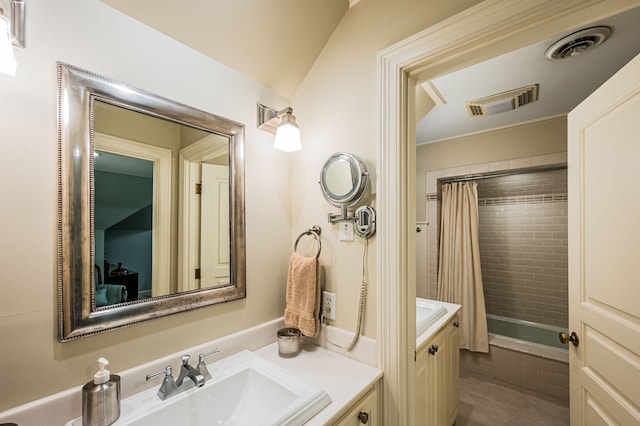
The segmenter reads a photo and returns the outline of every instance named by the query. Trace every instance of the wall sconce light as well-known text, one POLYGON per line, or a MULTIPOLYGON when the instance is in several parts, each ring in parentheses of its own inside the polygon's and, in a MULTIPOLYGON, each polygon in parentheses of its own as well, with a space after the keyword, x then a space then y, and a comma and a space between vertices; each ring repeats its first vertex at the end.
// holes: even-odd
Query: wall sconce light
POLYGON ((25 5, 23 0, 10 0, 10 13, 1 6, 6 6, 6 2, 0 2, 0 73, 11 76, 15 76, 17 64, 13 50, 13 45, 23 48, 25 47, 25 35, 24 31, 25 17, 25 5))
POLYGON ((292 152, 301 150, 300 131, 296 123, 295 117, 292 113, 292 108, 288 107, 280 111, 275 110, 258 103, 258 128, 275 134, 276 136, 273 147, 285 152, 292 152))

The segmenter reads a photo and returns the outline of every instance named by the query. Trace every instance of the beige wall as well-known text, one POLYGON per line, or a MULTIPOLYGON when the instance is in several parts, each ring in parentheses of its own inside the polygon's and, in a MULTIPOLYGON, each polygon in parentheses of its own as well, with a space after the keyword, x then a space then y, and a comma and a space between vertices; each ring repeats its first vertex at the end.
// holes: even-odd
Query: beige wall
MULTIPOLYGON (((338 226, 327 223, 327 214, 339 212, 323 199, 318 184, 321 168, 328 157, 334 152, 347 151, 360 156, 366 164, 373 179, 377 178, 377 153, 376 144, 378 115, 376 94, 377 52, 478 2, 474 0, 460 0, 445 2, 433 0, 405 1, 367 0, 358 3, 348 11, 293 98, 293 108, 300 124, 304 150, 292 156, 292 238, 315 223, 322 227, 323 249, 321 260, 324 267, 325 287, 337 293, 337 312, 335 325, 350 331, 355 329, 362 270, 363 241, 357 237, 355 242, 338 242, 338 226)), ((376 236, 370 240, 368 259, 368 296, 366 302, 364 335, 376 338, 375 262, 376 236)))
POLYGON ((417 210, 416 221, 426 221, 425 204, 425 182, 426 172, 436 170, 468 165, 487 163, 497 161, 555 153, 566 152, 567 135, 566 116, 563 116, 476 134, 429 144, 418 145, 416 155, 416 206, 417 210))
POLYGON ((109 358, 111 371, 117 372, 216 338, 280 317, 284 308, 284 294, 291 230, 290 156, 270 148, 274 137, 255 128, 256 101, 282 108, 290 102, 251 80, 115 11, 97 0, 68 0, 61 2, 30 0, 27 5, 27 49, 16 49, 18 69, 15 79, 0 74, 0 139, 3 151, 0 160, 2 212, 0 223, 0 268, 3 272, 0 310, 0 411, 89 381, 99 356, 109 358), (57 341, 57 164, 56 61, 62 61, 245 124, 246 147, 247 298, 65 343, 57 341))
MULTIPOLYGON (((361 156, 376 179, 376 149, 376 52, 479 2, 475 0, 438 1, 410 0, 405 1, 369 0, 361 2, 348 12, 292 100, 302 131, 304 151, 289 155, 271 149, 273 136, 255 128, 256 101, 281 109, 290 102, 243 76, 113 10, 98 0, 28 1, 27 49, 16 51, 19 66, 16 78, 0 76, 0 125, 3 153, 0 157, 0 172, 5 183, 0 188, 0 197, 4 200, 0 224, 3 282, 0 304, 0 383, 13 385, 0 387, 0 411, 89 381, 98 357, 106 356, 114 373, 162 356, 282 316, 288 259, 295 236, 316 223, 323 227, 323 261, 327 287, 338 294, 336 326, 354 330, 361 276, 362 242, 338 243, 336 226, 327 224, 326 213, 336 211, 323 200, 317 183, 323 162, 334 151, 349 151, 361 156), (195 107, 246 124, 246 151, 247 299, 198 310, 67 343, 57 342, 57 239, 56 222, 57 184, 56 61, 66 62, 195 107)), ((375 338, 375 236, 369 249, 369 287, 364 334, 375 338)))

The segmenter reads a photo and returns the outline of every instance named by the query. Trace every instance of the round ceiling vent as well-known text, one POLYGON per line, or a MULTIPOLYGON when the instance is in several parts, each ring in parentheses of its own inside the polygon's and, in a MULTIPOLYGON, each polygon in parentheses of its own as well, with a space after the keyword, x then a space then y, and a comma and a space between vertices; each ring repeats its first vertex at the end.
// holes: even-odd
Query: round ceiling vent
POLYGON ((598 26, 580 30, 567 36, 556 42, 548 48, 545 54, 545 58, 555 60, 578 56, 582 54, 586 50, 594 47, 604 42, 612 33, 612 29, 605 26, 598 26))

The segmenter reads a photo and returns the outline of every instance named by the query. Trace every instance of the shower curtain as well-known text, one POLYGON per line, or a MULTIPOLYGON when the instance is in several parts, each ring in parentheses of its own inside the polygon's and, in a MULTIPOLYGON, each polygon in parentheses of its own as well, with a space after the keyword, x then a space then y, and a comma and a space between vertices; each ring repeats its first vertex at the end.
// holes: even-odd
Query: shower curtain
POLYGON ((437 296, 438 300, 462 305, 460 313, 460 348, 478 352, 488 352, 488 336, 485 303, 482 281, 479 246, 479 232, 477 182, 455 182, 442 184, 442 196, 437 296))

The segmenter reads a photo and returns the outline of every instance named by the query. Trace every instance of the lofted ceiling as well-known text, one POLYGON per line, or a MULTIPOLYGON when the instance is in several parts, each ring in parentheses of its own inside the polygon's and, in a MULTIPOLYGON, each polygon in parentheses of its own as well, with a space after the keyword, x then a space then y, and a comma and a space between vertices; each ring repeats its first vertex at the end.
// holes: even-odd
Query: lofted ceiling
MULTIPOLYGON (((567 113, 640 51, 640 7, 622 14, 592 24, 610 26, 614 32, 604 43, 576 57, 554 61, 544 58, 547 48, 561 38, 581 28, 570 28, 563 34, 432 80, 428 82, 444 99, 447 104, 435 106, 417 125, 416 142, 423 144, 567 113), (515 110, 489 116, 469 117, 465 107, 465 102, 525 86, 539 83, 539 101, 515 110)), ((102 2, 241 73, 288 98, 292 97, 345 14, 359 0, 184 0, 179 3, 162 0, 101 0, 102 2)))
POLYGON ((640 6, 627 12, 595 23, 589 26, 604 25, 612 28, 613 33, 605 42, 577 56, 559 60, 550 60, 545 58, 546 49, 558 40, 580 28, 569 29, 564 33, 540 42, 432 80, 428 83, 437 89, 447 104, 435 106, 417 125, 416 140, 418 144, 431 143, 455 137, 568 113, 613 74, 640 52, 640 6), (539 100, 514 110, 492 115, 470 117, 465 106, 466 102, 526 86, 539 83, 539 100))
POLYGON ((241 73, 286 97, 291 98, 304 78, 351 4, 357 2, 346 0, 182 0, 178 2, 163 0, 101 0, 102 2, 241 73))

